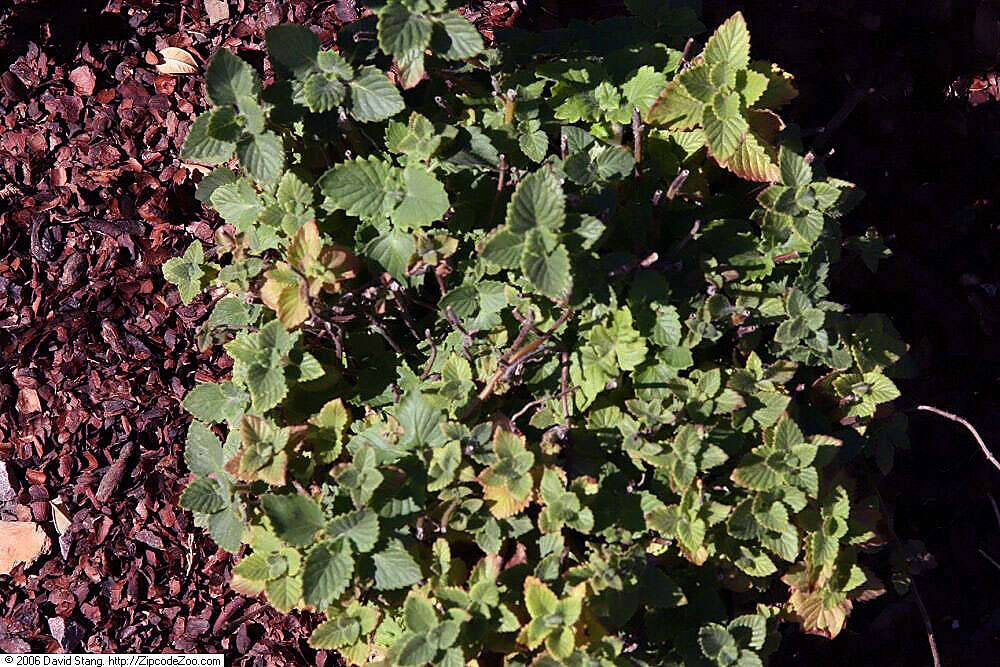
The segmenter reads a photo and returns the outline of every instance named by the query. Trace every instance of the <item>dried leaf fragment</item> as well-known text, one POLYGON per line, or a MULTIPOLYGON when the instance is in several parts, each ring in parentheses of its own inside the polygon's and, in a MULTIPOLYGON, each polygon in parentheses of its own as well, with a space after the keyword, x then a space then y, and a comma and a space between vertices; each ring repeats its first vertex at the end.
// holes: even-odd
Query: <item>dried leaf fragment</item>
POLYGON ((230 13, 227 0, 204 0, 204 7, 210 24, 214 25, 219 22, 229 19, 230 13))
POLYGON ((38 394, 36 390, 32 388, 25 387, 20 389, 16 405, 18 411, 24 414, 28 414, 41 411, 41 406, 38 394))
POLYGON ((96 85, 96 76, 89 66, 83 65, 70 71, 68 78, 73 85, 76 93, 82 96, 88 96, 93 93, 96 85))
POLYGON ((157 69, 161 74, 178 75, 184 75, 193 74, 198 71, 198 66, 192 55, 183 49, 175 47, 165 47, 158 52, 165 61, 157 65, 157 69))
POLYGON ((9 574, 15 566, 21 563, 29 566, 51 547, 49 538, 38 524, 32 522, 0 521, 0 574, 9 574))

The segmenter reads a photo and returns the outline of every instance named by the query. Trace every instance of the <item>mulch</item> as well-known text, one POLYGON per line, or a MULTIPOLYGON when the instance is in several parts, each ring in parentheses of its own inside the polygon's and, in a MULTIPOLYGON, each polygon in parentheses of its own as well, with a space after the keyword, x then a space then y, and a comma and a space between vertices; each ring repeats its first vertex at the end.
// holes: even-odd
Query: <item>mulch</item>
MULTIPOLYGON (((186 477, 181 448, 189 419, 178 403, 195 382, 225 373, 220 348, 199 352, 194 335, 207 307, 202 301, 183 307, 175 290, 164 284, 159 267, 195 238, 210 242, 218 220, 194 200, 193 171, 178 160, 179 147, 195 114, 206 106, 201 77, 159 75, 157 51, 168 46, 183 48, 202 62, 223 46, 262 64, 264 29, 282 22, 308 23, 330 45, 340 24, 357 18, 357 7, 349 0, 187 0, 167 3, 150 0, 13 1, 0 6, 0 462, 0 520, 37 521, 49 533, 54 547, 35 564, 0 579, 0 652, 222 652, 244 665, 338 664, 339 658, 309 649, 305 641, 317 621, 309 614, 284 615, 228 589, 232 558, 217 548, 175 503, 186 477), (56 531, 51 500, 71 519, 62 536, 56 531)), ((508 3, 490 3, 473 14, 486 30, 515 16, 508 3)))
MULTIPOLYGON (((37 563, 0 579, 0 651, 222 652, 241 665, 338 664, 336 656, 310 650, 305 640, 317 620, 308 614, 282 615, 227 588, 231 563, 174 503, 186 475, 180 452, 188 420, 178 403, 193 383, 225 373, 220 349, 198 350, 194 336, 206 304, 181 305, 176 291, 164 285, 159 267, 196 237, 208 242, 218 221, 194 200, 191 170, 177 159, 180 141, 205 100, 200 76, 170 77, 156 73, 158 49, 181 47, 203 59, 225 46, 261 65, 264 28, 287 21, 308 23, 330 44, 338 26, 357 17, 352 0, 76 0, 14 0, 0 5, 0 459, 0 520, 36 521, 50 534, 54 546, 37 563), (60 537, 50 501, 65 509, 71 524, 60 537)), ((713 25, 739 7, 750 21, 756 54, 780 63, 796 74, 802 95, 788 110, 808 145, 821 136, 837 151, 826 159, 831 172, 859 183, 869 194, 847 223, 853 234, 876 226, 896 254, 869 280, 857 260, 848 259, 837 269, 837 297, 859 312, 888 312, 911 345, 919 374, 903 383, 905 407, 927 402, 962 415, 1000 452, 1000 242, 995 169, 1000 154, 1000 3, 911 0, 821 2, 817 0, 704 0, 707 25, 713 25), (821 130, 845 108, 845 100, 857 101, 829 137, 821 130)), ((1000 530, 988 499, 1000 496, 997 478, 965 431, 922 412, 911 416, 912 451, 901 454, 883 489, 901 539, 922 539, 938 565, 917 577, 945 664, 986 664, 1000 649, 1000 573, 979 551, 1000 559, 1000 530)), ((788 631, 775 664, 930 664, 925 630, 912 594, 890 594, 856 608, 846 629, 833 643, 788 631)), ((533 0, 529 2, 484 2, 472 9, 483 32, 514 20, 540 27, 616 11, 616 1, 533 0)))

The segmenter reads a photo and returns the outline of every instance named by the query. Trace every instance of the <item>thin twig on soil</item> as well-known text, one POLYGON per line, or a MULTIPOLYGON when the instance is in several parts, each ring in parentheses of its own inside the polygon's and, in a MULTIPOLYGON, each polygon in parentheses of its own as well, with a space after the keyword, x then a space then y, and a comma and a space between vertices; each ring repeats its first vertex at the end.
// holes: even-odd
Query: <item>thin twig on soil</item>
POLYGON ((821 154, 832 136, 847 119, 860 102, 868 95, 874 92, 874 87, 855 88, 831 119, 820 131, 805 157, 806 161, 817 165, 822 163, 826 156, 821 154))
POLYGON ((928 411, 955 422, 965 427, 972 435, 978 444, 987 460, 996 468, 1000 471, 1000 463, 993 455, 977 431, 968 421, 961 417, 952 413, 947 412, 935 407, 926 405, 918 405, 915 410, 928 411))

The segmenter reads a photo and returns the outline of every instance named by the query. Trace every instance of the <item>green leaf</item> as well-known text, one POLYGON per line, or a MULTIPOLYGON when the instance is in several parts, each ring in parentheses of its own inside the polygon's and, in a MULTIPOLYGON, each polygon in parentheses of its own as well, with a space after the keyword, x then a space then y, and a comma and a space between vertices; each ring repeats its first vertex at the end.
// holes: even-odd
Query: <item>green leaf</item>
POLYGON ((318 626, 310 636, 308 642, 310 647, 318 649, 337 649, 357 641, 360 631, 360 624, 356 618, 341 616, 326 621, 318 626))
MULTIPOLYGON (((220 185, 236 183, 236 176, 230 169, 224 168, 217 168, 203 177, 197 186, 196 195, 196 199, 203 203, 209 203, 211 195, 220 185)), ((235 144, 232 149, 235 150, 235 144)))
POLYGON ((212 59, 206 71, 205 79, 207 92, 210 99, 216 106, 229 105, 236 105, 238 96, 247 95, 253 96, 258 94, 260 86, 258 76, 251 66, 227 49, 221 49, 212 59))
POLYGON ((665 74, 648 65, 641 66, 634 76, 621 87, 630 107, 639 109, 643 115, 647 112, 667 85, 667 79, 665 74))
POLYGON ((322 207, 329 211, 344 210, 350 215, 366 220, 372 220, 384 218, 393 210, 403 196, 399 186, 394 168, 385 162, 373 156, 359 158, 336 165, 324 174, 319 180, 318 184, 321 192, 325 197, 322 207))
POLYGON ((542 231, 532 231, 527 237, 521 262, 521 266, 525 276, 538 291, 554 299, 565 299, 572 287, 572 282, 568 252, 563 245, 557 243, 550 249, 542 231))
POLYGON ((212 192, 210 199, 212 206, 223 218, 227 222, 233 225, 239 231, 244 232, 250 229, 263 209, 262 205, 252 185, 245 179, 240 179, 235 182, 221 185, 212 192))
POLYGON ((481 53, 484 48, 482 37, 474 25, 462 16, 456 12, 447 12, 435 18, 437 22, 443 28, 449 41, 448 49, 444 52, 444 57, 451 60, 465 60, 481 53))
POLYGON ((739 650, 735 640, 725 627, 715 623, 711 623, 700 627, 698 637, 698 642, 704 656, 717 661, 721 665, 730 665, 738 658, 739 650))
POLYGON ((427 634, 407 634, 393 647, 394 664, 404 667, 416 667, 432 662, 439 649, 427 634))
POLYGON ((552 232, 560 231, 565 221, 565 201, 562 189, 551 170, 544 169, 527 175, 517 186, 507 211, 506 221, 509 230, 515 233, 524 233, 533 229, 542 228, 552 232))
POLYGON ((354 74, 354 70, 346 60, 337 52, 330 50, 323 50, 317 56, 317 64, 320 70, 326 73, 332 74, 340 79, 344 80, 352 78, 354 74))
POLYGON ((432 25, 429 19, 424 15, 410 11, 403 3, 396 0, 391 0, 379 14, 378 27, 378 37, 379 45, 382 51, 399 59, 413 52, 422 52, 429 44, 432 32, 432 25))
POLYGON ((232 554, 237 553, 242 545, 242 539, 245 526, 245 522, 233 507, 228 507, 211 515, 208 522, 208 532, 219 547, 232 554))
POLYGON ((218 512, 229 505, 217 480, 205 477, 196 479, 185 489, 180 498, 180 506, 200 513, 210 514, 218 512))
POLYGON ((424 227, 444 216, 449 207, 449 200, 444 187, 427 168, 419 165, 409 165, 402 173, 403 200, 392 213, 392 222, 403 229, 412 229, 424 227))
POLYGON ((184 454, 185 462, 190 470, 196 475, 203 476, 221 472, 225 462, 221 443, 216 435, 207 426, 196 420, 190 424, 186 440, 184 454))
POLYGON ((810 184, 812 180, 813 174, 811 165, 801 156, 783 146, 779 152, 779 165, 781 173, 781 182, 787 186, 805 186, 810 184))
POLYGON ((337 540, 332 542, 323 542, 313 548, 306 559, 302 577, 304 598, 306 602, 320 608, 327 607, 343 594, 350 582, 354 567, 354 563, 348 546, 345 540, 337 540))
POLYGON ((439 426, 443 419, 443 415, 428 402, 420 392, 410 392, 401 402, 396 412, 396 416, 403 431, 399 445, 408 450, 433 444, 440 436, 439 426))
POLYGON ((543 583, 539 580, 533 577, 529 577, 525 580, 524 587, 524 598, 526 607, 532 618, 541 618, 546 616, 555 612, 558 604, 558 600, 555 594, 543 583))
POLYGON ((216 423, 224 421, 235 421, 240 417, 247 407, 248 395, 233 383, 227 381, 219 383, 203 383, 198 385, 188 393, 183 402, 183 407, 197 419, 210 423, 216 423))
POLYGON ((365 251, 372 259, 380 264, 395 278, 401 281, 406 279, 406 272, 416 248, 412 235, 399 230, 393 230, 375 238, 365 246, 365 251))
POLYGON ((704 53, 705 60, 708 64, 725 63, 737 70, 746 70, 749 64, 750 35, 743 15, 738 11, 719 27, 707 42, 704 53))
POLYGON ((283 369, 271 366, 253 365, 246 372, 246 383, 251 397, 253 410, 259 413, 266 412, 279 404, 287 394, 287 384, 283 369))
POLYGON ((375 587, 379 590, 394 590, 408 587, 419 583, 422 579, 422 575, 419 565, 400 543, 396 542, 385 550, 374 555, 373 559, 375 566, 375 587))
POLYGON ((217 165, 227 161, 231 158, 236 148, 235 139, 220 139, 211 132, 212 125, 218 123, 225 116, 232 117, 232 110, 225 107, 217 107, 199 115, 191 125, 187 136, 181 149, 181 159, 208 165, 217 165))
POLYGON ((379 523, 377 515, 370 509, 366 508, 361 510, 342 515, 331 520, 325 532, 332 537, 344 537, 351 540, 359 552, 365 553, 371 551, 374 547, 379 535, 379 523))
POLYGON ((482 252, 483 259, 504 268, 514 268, 519 266, 524 252, 525 242, 524 235, 503 228, 489 237, 484 246, 482 252))
POLYGON ((388 119, 403 110, 405 105, 402 97, 398 90, 383 73, 372 67, 363 67, 357 78, 350 83, 351 99, 350 113, 352 117, 361 122, 376 122, 388 119))
POLYGON ((233 574, 238 575, 253 581, 266 581, 271 578, 270 573, 270 566, 267 555, 259 552, 255 552, 239 561, 233 569, 233 574))
POLYGON ((333 110, 344 100, 346 89, 343 83, 333 74, 317 73, 309 76, 305 81, 303 88, 304 98, 310 111, 317 113, 333 110))
POLYGON ((242 95, 237 98, 237 107, 244 122, 244 128, 248 133, 257 134, 263 132, 266 121, 266 115, 263 107, 255 96, 242 95))
POLYGON ((268 52, 275 70, 282 78, 302 78, 312 70, 317 64, 317 58, 321 44, 318 36, 305 26, 290 24, 269 27, 264 34, 268 52))
POLYGON ((285 158, 283 143, 279 136, 271 132, 263 132, 246 138, 237 145, 237 153, 242 167, 259 183, 270 186, 276 184, 283 171, 285 158))
POLYGON ((265 589, 268 599, 275 608, 282 613, 286 613, 299 604, 302 597, 302 583, 300 577, 288 576, 284 576, 267 582, 265 589))
POLYGON ((704 109, 704 129, 709 149, 714 157, 721 163, 727 162, 735 153, 749 128, 745 119, 740 115, 734 115, 727 117, 720 116, 714 108, 709 106, 704 109))
POLYGON ((204 258, 203 247, 199 241, 193 241, 182 256, 168 260, 164 263, 162 271, 165 279, 176 286, 181 297, 182 302, 187 304, 200 294, 202 287, 202 278, 206 275, 203 268, 204 258))
POLYGON ((429 600, 419 594, 412 592, 408 595, 404 605, 403 610, 406 626, 409 630, 420 633, 425 633, 430 631, 438 625, 438 620, 433 607, 429 600))
POLYGON ((325 518, 322 510, 316 502, 307 496, 301 494, 287 495, 264 494, 261 498, 262 508, 272 523, 275 533, 286 542, 294 546, 304 547, 310 545, 316 532, 325 526, 325 518))

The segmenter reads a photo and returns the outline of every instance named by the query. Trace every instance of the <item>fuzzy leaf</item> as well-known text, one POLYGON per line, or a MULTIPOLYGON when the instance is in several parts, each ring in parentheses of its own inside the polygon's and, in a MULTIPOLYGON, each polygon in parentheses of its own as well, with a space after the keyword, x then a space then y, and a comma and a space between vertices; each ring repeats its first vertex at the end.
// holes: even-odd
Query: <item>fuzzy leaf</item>
POLYGON ((208 96, 215 105, 236 105, 238 96, 247 95, 256 95, 259 89, 259 79, 252 67, 229 50, 221 49, 212 59, 206 71, 205 80, 208 96))
POLYGON ((271 521, 276 534, 287 543, 301 547, 310 545, 316 532, 325 527, 325 518, 323 512, 317 503, 307 496, 299 494, 291 495, 282 495, 266 494, 261 497, 261 504, 265 513, 271 521))
POLYGON ((380 590, 394 590, 408 587, 420 582, 422 578, 420 568, 413 558, 398 542, 385 550, 374 555, 373 559, 375 566, 375 587, 380 590))
POLYGON ((313 548, 306 559, 302 576, 303 595, 306 602, 320 608, 325 608, 342 595, 349 583, 355 566, 345 539, 331 542, 323 542, 313 548))
POLYGON ((404 109, 404 102, 399 92, 386 76, 373 67, 363 67, 357 77, 350 83, 351 99, 351 115, 357 120, 363 122, 377 122, 390 118, 404 109))

